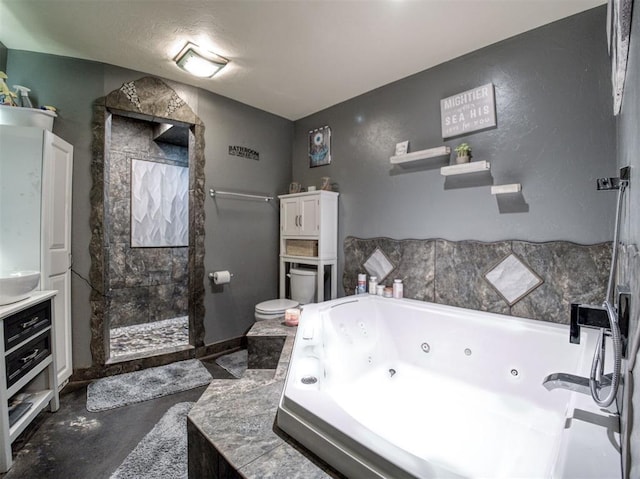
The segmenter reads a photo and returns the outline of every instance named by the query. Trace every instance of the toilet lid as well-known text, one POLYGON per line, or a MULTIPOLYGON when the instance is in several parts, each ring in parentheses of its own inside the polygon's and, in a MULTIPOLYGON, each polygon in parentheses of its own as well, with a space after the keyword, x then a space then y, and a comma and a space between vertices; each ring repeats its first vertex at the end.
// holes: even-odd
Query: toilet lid
POLYGON ((295 301, 287 299, 276 299, 262 302, 256 305, 255 310, 260 313, 270 314, 279 313, 283 313, 286 309, 298 307, 299 303, 295 301))

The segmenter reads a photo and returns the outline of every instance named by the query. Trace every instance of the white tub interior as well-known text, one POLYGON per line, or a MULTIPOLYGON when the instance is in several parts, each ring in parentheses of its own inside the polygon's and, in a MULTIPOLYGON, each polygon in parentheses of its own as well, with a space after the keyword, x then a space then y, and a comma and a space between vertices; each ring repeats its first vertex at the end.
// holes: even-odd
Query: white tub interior
POLYGON ((407 300, 398 301, 366 296, 307 306, 302 316, 278 418, 282 428, 304 443, 321 444, 316 453, 351 477, 371 468, 371 477, 550 477, 620 477, 619 454, 609 437, 616 437, 617 416, 600 410, 587 397, 564 390, 549 391, 541 385, 544 378, 555 371, 587 375, 594 340, 585 332, 581 346, 569 344, 567 326, 527 320, 407 300), (579 419, 571 419, 577 407, 588 419, 585 433, 579 419), (302 379, 313 375, 318 381, 312 384, 303 384, 302 379), (598 443, 584 434, 600 437, 598 443), (585 455, 596 452, 597 460, 585 455), (569 456, 584 456, 577 462, 569 456), (310 441, 311 433, 321 437, 310 441), (575 447, 584 442, 588 448, 575 447), (588 462, 590 470, 582 471, 588 462))

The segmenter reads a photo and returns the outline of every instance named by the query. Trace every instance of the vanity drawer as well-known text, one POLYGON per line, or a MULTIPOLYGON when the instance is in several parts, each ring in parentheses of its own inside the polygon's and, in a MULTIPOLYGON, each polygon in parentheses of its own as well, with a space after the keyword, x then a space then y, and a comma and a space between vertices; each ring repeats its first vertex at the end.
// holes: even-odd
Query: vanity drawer
POLYGON ((15 383, 43 360, 51 354, 51 330, 48 331, 30 341, 15 351, 6 356, 6 366, 7 388, 11 387, 15 383))
POLYGON ((16 345, 51 325, 51 300, 46 302, 39 304, 18 313, 5 320, 4 325, 5 351, 9 350, 16 345))

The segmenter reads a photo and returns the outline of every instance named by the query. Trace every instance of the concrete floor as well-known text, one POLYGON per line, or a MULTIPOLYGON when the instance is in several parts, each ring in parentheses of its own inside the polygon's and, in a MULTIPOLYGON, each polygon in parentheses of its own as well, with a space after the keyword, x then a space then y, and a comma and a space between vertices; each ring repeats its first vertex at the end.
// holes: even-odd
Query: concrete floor
MULTIPOLYGON (((101 412, 93 413, 86 410, 86 384, 69 384, 60 395, 61 408, 55 413, 42 412, 34 422, 14 443, 14 462, 10 472, 0 476, 4 479, 107 479, 171 406, 183 401, 197 401, 206 388, 205 386, 137 404, 101 412)), ((202 361, 214 378, 234 378, 211 359, 202 361)))

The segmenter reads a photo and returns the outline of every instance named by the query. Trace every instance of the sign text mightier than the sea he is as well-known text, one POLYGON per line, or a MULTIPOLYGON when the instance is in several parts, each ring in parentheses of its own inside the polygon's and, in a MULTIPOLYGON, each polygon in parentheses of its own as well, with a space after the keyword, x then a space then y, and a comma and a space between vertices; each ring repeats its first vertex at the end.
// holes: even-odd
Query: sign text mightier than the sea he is
POLYGON ((240 146, 233 146, 229 145, 228 150, 228 154, 232 156, 236 156, 249 159, 255 160, 259 161, 259 152, 256 151, 249 148, 244 147, 240 146))
POLYGON ((490 83, 449 97, 441 100, 441 117, 442 137, 445 138, 456 136, 463 134, 496 126, 496 118, 494 84, 490 83))

